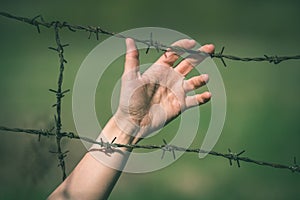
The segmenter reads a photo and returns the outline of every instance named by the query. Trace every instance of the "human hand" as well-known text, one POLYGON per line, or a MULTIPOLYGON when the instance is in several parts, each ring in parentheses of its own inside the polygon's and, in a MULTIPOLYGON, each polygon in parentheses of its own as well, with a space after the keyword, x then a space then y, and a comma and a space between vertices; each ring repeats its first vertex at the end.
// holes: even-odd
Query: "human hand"
MULTIPOLYGON (((173 66, 180 56, 173 51, 168 51, 163 55, 149 68, 141 75, 139 68, 139 54, 133 39, 127 38, 126 43, 127 51, 125 61, 124 72, 122 76, 122 82, 119 106, 114 118, 119 128, 127 134, 131 134, 135 139, 132 141, 136 142, 162 127, 178 116, 184 111, 189 108, 203 104, 210 100, 211 96, 210 92, 205 92, 191 96, 187 96, 188 92, 198 88, 206 84, 208 80, 208 75, 204 74, 185 80, 185 76, 198 64, 206 58, 200 54, 193 54, 184 59, 173 69, 173 66)), ((194 40, 182 39, 171 45, 187 49, 192 49, 196 43, 194 40)), ((204 45, 199 50, 207 53, 211 53, 215 50, 213 45, 204 45)))

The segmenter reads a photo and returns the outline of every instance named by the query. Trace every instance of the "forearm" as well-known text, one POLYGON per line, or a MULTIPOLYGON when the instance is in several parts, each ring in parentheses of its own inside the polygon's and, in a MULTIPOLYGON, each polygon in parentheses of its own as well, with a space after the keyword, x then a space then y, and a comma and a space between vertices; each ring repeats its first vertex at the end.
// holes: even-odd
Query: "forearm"
MULTIPOLYGON (((130 150, 129 149, 121 148, 113 149, 112 152, 105 152, 107 149, 98 145, 93 145, 91 149, 86 154, 70 175, 51 195, 48 199, 107 199, 117 181, 121 174, 121 170, 127 162, 130 150)), ((103 140, 111 142, 116 136, 115 143, 130 144, 135 139, 118 128, 113 118, 107 123, 100 136, 103 140)))

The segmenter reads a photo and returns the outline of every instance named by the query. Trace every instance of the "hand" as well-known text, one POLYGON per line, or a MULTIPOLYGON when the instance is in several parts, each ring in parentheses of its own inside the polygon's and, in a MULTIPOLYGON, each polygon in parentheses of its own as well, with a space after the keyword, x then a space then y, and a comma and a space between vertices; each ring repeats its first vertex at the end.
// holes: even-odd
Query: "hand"
MULTIPOLYGON (((206 84, 208 80, 208 75, 204 74, 185 80, 185 76, 198 64, 206 58, 202 55, 198 54, 191 55, 184 59, 173 69, 174 64, 180 56, 173 51, 168 51, 157 60, 151 67, 141 74, 139 68, 139 54, 133 39, 127 38, 126 43, 127 51, 125 61, 124 72, 122 76, 122 82, 119 106, 114 118, 118 127, 126 133, 133 134, 135 142, 164 126, 179 115, 184 111, 189 108, 203 104, 210 100, 211 96, 210 92, 205 92, 191 96, 186 96, 187 92, 194 90, 206 84)), ((171 45, 189 49, 193 48, 196 44, 194 40, 182 39, 171 45)), ((214 50, 214 45, 205 45, 198 50, 211 54, 214 50)))

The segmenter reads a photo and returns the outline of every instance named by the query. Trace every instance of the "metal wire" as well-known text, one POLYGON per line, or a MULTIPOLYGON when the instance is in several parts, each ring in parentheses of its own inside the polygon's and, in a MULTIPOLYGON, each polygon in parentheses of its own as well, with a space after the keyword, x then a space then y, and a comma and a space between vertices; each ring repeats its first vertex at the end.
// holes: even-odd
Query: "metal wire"
MULTIPOLYGON (((164 157, 166 152, 171 152, 175 160, 176 158, 176 152, 199 153, 206 153, 210 155, 224 158, 229 160, 230 165, 232 165, 233 161, 236 162, 238 167, 240 167, 240 162, 252 163, 258 165, 281 169, 287 169, 293 172, 300 172, 300 167, 296 162, 296 158, 295 156, 292 165, 287 165, 256 160, 251 158, 240 156, 246 151, 244 150, 238 153, 234 153, 229 149, 229 153, 222 153, 214 151, 208 151, 201 149, 193 149, 185 148, 169 144, 164 140, 162 145, 140 145, 120 144, 112 142, 110 143, 101 141, 99 142, 87 137, 82 137, 70 132, 66 132, 62 131, 62 120, 61 115, 62 103, 62 99, 69 90, 62 90, 65 65, 67 62, 64 56, 64 48, 70 45, 66 44, 62 44, 60 38, 60 30, 66 28, 72 32, 79 31, 84 31, 89 33, 89 39, 93 33, 98 41, 100 33, 101 34, 112 36, 124 39, 128 37, 117 33, 107 31, 99 27, 75 25, 70 24, 67 22, 54 21, 46 22, 41 15, 31 18, 17 16, 4 12, 0 12, 0 15, 5 17, 35 26, 38 32, 41 32, 40 27, 52 28, 54 32, 56 47, 49 47, 49 49, 57 52, 59 59, 59 71, 57 85, 57 89, 48 89, 56 95, 56 103, 51 107, 56 107, 56 114, 54 117, 55 123, 55 127, 49 130, 21 129, 23 128, 11 128, 4 126, 0 126, 0 130, 8 132, 25 133, 27 134, 38 135, 39 140, 41 136, 48 137, 56 137, 57 152, 51 152, 57 154, 57 155, 62 174, 63 181, 66 177, 66 167, 65 158, 67 155, 68 151, 63 151, 61 145, 62 138, 79 139, 90 143, 97 144, 101 147, 109 148, 124 147, 134 149, 162 149, 162 160, 164 157)), ((145 44, 147 48, 146 54, 150 48, 154 48, 158 51, 166 52, 167 51, 184 52, 192 54, 200 54, 220 59, 226 67, 225 59, 247 62, 252 61, 262 62, 266 61, 270 63, 278 64, 281 62, 293 59, 300 59, 300 55, 290 56, 269 56, 265 55, 261 57, 244 58, 236 56, 228 55, 224 55, 224 46, 220 53, 205 54, 207 53, 171 46, 173 47, 165 45, 153 40, 152 32, 149 40, 144 40, 133 38, 137 42, 145 44)))
MULTIPOLYGON (((158 41, 153 40, 153 36, 151 32, 149 40, 144 40, 136 38, 130 37, 137 42, 145 44, 147 47, 147 53, 151 47, 159 51, 172 51, 180 53, 183 52, 191 54, 200 54, 208 56, 215 58, 220 59, 225 67, 226 67, 225 59, 236 61, 249 62, 253 61, 258 62, 267 62, 275 64, 278 64, 284 61, 293 60, 300 60, 300 55, 286 56, 279 56, 275 55, 271 56, 267 55, 264 55, 260 57, 241 57, 233 55, 228 55, 224 54, 224 46, 219 53, 214 53, 208 54, 204 52, 186 49, 179 47, 170 46, 163 44, 158 41)), ((58 26, 60 29, 65 28, 73 32, 78 31, 84 31, 89 33, 88 39, 93 34, 95 34, 97 40, 99 40, 99 36, 100 34, 112 36, 120 38, 126 38, 131 36, 125 36, 118 33, 113 32, 102 29, 104 28, 91 26, 74 25, 67 22, 62 22, 56 21, 46 22, 41 15, 39 15, 33 18, 29 18, 17 16, 4 12, 0 12, 0 16, 1 15, 8 18, 27 23, 36 27, 38 32, 40 33, 40 26, 48 28, 52 28, 58 26)))
MULTIPOLYGON (((236 162, 238 167, 241 167, 240 162, 244 162, 251 163, 258 165, 281 169, 285 169, 289 170, 293 172, 300 172, 300 168, 296 161, 296 157, 294 157, 292 165, 288 165, 257 160, 250 158, 240 156, 246 151, 244 150, 240 151, 239 153, 235 153, 228 149, 228 153, 222 153, 214 151, 208 151, 201 149, 197 148, 191 149, 193 148, 185 148, 174 145, 167 144, 167 142, 163 139, 163 144, 159 145, 141 145, 135 144, 137 145, 127 144, 120 144, 112 142, 103 142, 103 140, 97 141, 87 137, 83 137, 79 136, 72 132, 61 132, 61 138, 77 139, 85 141, 93 144, 97 144, 101 147, 109 148, 124 147, 132 149, 162 149, 162 159, 164 158, 165 152, 170 152, 173 154, 173 158, 176 159, 175 152, 198 153, 206 153, 210 155, 224 158, 229 160, 230 166, 234 160, 236 162)), ((36 135, 48 136, 56 136, 56 134, 48 130, 36 130, 28 129, 12 128, 0 126, 0 130, 12 132, 24 133, 36 135)))

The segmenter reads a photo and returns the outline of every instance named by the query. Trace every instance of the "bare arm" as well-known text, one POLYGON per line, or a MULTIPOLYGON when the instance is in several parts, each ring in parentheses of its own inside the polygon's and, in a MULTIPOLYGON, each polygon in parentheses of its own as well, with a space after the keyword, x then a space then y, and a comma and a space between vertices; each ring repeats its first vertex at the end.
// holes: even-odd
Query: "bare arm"
MULTIPOLYGON (((116 170, 105 165, 100 162, 90 154, 92 152, 88 152, 83 158, 73 171, 67 178, 51 195, 48 199, 92 199, 107 199, 109 195, 117 181, 121 173, 121 171, 116 170)), ((124 144, 129 144, 132 139, 125 134, 121 132, 113 120, 110 120, 102 131, 106 133, 111 133, 106 135, 108 139, 112 139, 117 136, 116 142, 124 144)), ((118 161, 123 163, 127 161, 127 157, 122 157, 124 158, 118 161)))
MULTIPOLYGON (((186 93, 204 85, 208 80, 208 76, 204 75, 196 76, 185 81, 185 76, 191 71, 193 67, 203 60, 204 58, 200 56, 191 56, 185 59, 173 69, 174 62, 180 57, 175 53, 170 51, 163 55, 144 73, 140 75, 139 66, 138 52, 132 39, 126 39, 126 44, 127 50, 123 75, 122 76, 122 84, 119 107, 116 113, 109 121, 104 128, 98 139, 103 138, 107 141, 111 141, 116 137, 115 143, 128 144, 135 144, 154 131, 164 126, 187 109, 196 106, 206 103, 211 97, 210 93, 206 92, 192 96, 187 96, 186 93)), ((83 158, 66 180, 50 195, 49 199, 107 199, 113 188, 120 176, 123 168, 126 163, 131 150, 123 148, 115 149, 108 154, 104 148, 93 146, 91 149, 83 158), (109 163, 108 165, 98 160, 101 160, 109 163), (116 166, 111 169, 110 165, 116 166)), ((194 47, 196 41, 190 40, 179 40, 172 45, 190 49, 194 47)), ((209 53, 213 52, 215 46, 211 45, 204 45, 200 50, 209 53)))

